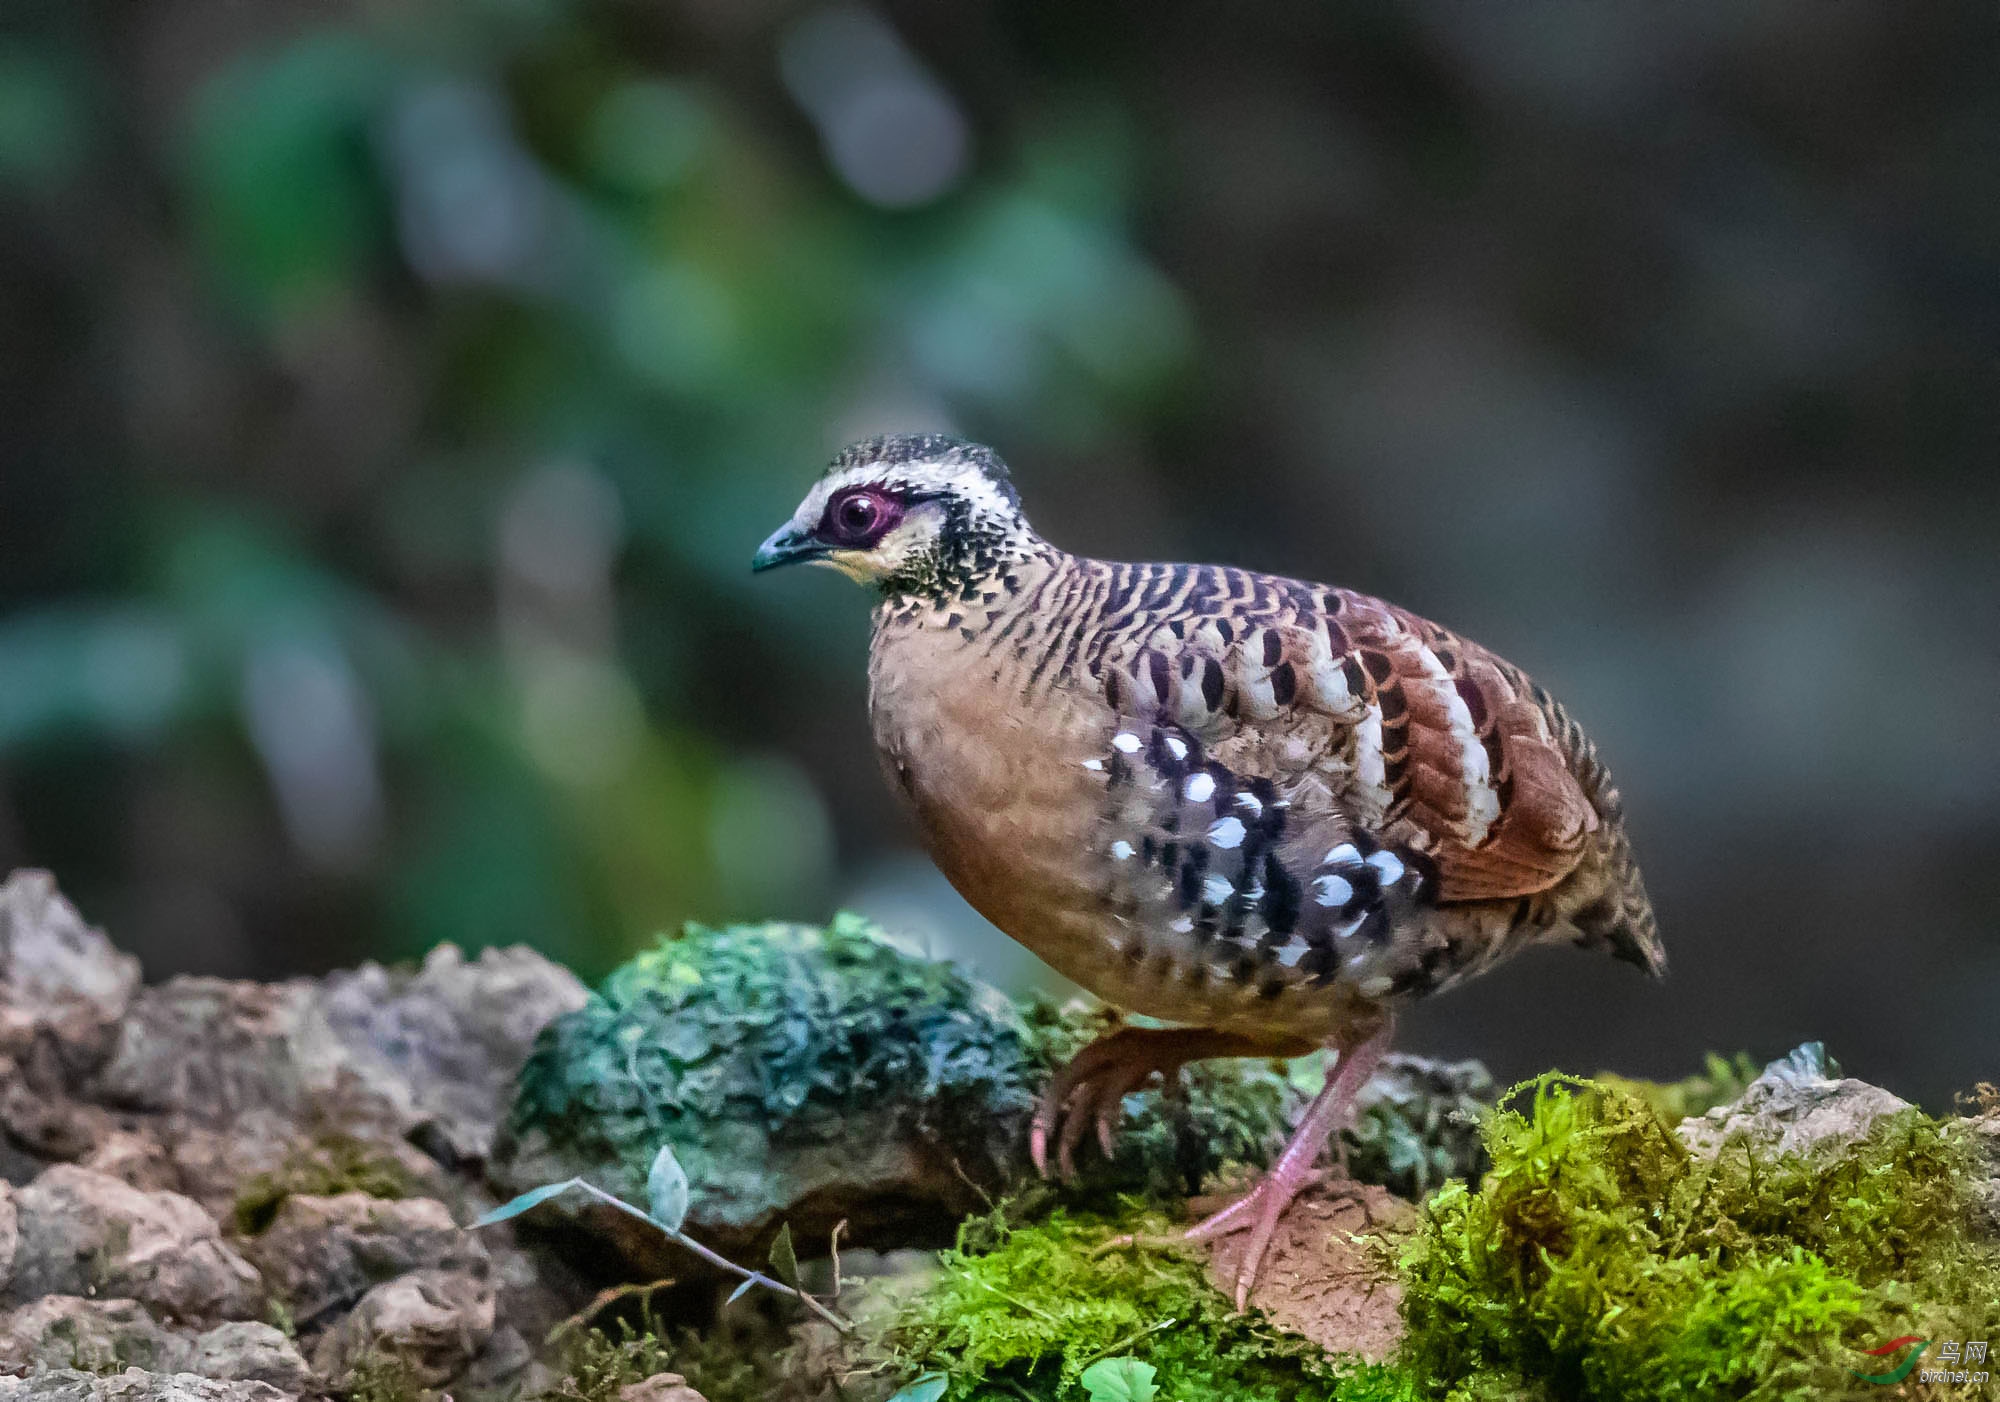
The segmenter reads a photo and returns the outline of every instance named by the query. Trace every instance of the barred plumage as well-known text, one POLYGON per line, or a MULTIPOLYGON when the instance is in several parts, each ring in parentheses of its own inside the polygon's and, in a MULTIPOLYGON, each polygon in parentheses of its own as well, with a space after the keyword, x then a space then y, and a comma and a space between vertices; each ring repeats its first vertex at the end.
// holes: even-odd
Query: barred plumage
MULTIPOLYGON (((1665 959, 1623 822, 1621 801, 1594 749, 1562 707, 1514 666, 1432 622, 1354 591, 1219 566, 1111 563, 1069 556, 1032 532, 1000 459, 979 446, 930 437, 875 440, 847 449, 759 555, 760 566, 805 557, 880 587, 869 669, 875 742, 939 866, 974 906, 1065 974, 1117 1006, 1186 1026, 1187 1033, 1125 1033, 1060 1079, 1037 1124, 1037 1155, 1067 1108, 1059 1149, 1065 1166, 1087 1117, 1106 1135, 1120 1085, 1192 1057, 1335 1046, 1344 1057, 1321 1119, 1332 1124, 1383 1044, 1395 1004, 1442 988, 1535 941, 1568 940, 1603 947, 1657 975, 1665 959)), ((1260 1198, 1258 1230, 1267 1233, 1277 1210, 1260 1198)), ((1281 1210, 1297 1182, 1270 1187, 1281 1210)))

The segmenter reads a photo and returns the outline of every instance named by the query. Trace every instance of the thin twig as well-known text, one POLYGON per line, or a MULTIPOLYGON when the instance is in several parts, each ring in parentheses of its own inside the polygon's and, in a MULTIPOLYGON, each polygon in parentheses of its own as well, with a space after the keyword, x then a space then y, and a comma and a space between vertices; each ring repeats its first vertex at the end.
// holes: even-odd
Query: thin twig
POLYGON ((838 1304, 843 1284, 839 1252, 840 1237, 848 1224, 848 1219, 842 1218, 833 1228, 830 1237, 830 1249, 833 1277, 833 1301, 838 1304))
POLYGON ((718 1268, 781 1294, 794 1297, 843 1334, 852 1334, 855 1326, 827 1308, 810 1295, 763 1274, 736 1264, 675 1228, 668 1226, 613 1194, 580 1179, 575 1186, 601 1202, 651 1225, 672 1240, 718 1268))
POLYGON ((1126 1338, 1092 1355, 1083 1361, 1081 1367, 1086 1368, 1100 1360, 1120 1353, 1134 1344, 1151 1335, 1173 1326, 1177 1321, 1172 1318, 1167 1318, 1146 1327, 1126 1338))

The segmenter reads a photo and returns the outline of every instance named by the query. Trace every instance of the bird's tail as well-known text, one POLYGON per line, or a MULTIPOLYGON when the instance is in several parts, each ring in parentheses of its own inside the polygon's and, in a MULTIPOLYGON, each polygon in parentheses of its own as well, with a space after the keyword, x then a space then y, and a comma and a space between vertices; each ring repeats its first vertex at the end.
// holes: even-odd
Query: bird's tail
POLYGON ((1666 973, 1667 961, 1655 914, 1625 826, 1622 799, 1593 745, 1564 717, 1573 769, 1599 817, 1598 840, 1604 879, 1594 900, 1568 916, 1577 933, 1576 942, 1584 947, 1605 949, 1615 957, 1636 966, 1655 978, 1666 973))
POLYGON ((1607 882, 1599 899, 1570 917, 1582 946, 1606 948, 1614 957, 1635 965, 1656 978, 1664 975, 1668 963, 1659 932, 1655 913, 1621 821, 1610 828, 1605 854, 1607 882))

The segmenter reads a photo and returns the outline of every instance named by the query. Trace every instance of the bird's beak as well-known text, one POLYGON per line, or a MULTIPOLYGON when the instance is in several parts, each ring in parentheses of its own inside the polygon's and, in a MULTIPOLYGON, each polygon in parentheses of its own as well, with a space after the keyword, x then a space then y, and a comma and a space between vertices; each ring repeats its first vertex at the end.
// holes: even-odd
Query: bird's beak
POLYGON ((826 548, 788 522, 768 537, 758 549, 752 561, 752 570, 759 572, 792 563, 824 557, 826 548))

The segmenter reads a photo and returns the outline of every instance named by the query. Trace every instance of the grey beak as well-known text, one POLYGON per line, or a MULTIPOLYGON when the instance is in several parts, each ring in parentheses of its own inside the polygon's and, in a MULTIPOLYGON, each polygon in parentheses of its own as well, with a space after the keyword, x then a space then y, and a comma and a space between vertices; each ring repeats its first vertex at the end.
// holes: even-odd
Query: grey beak
POLYGON ((752 571, 759 572, 800 561, 819 557, 825 553, 824 547, 789 523, 769 536, 759 548, 752 560, 752 571))

